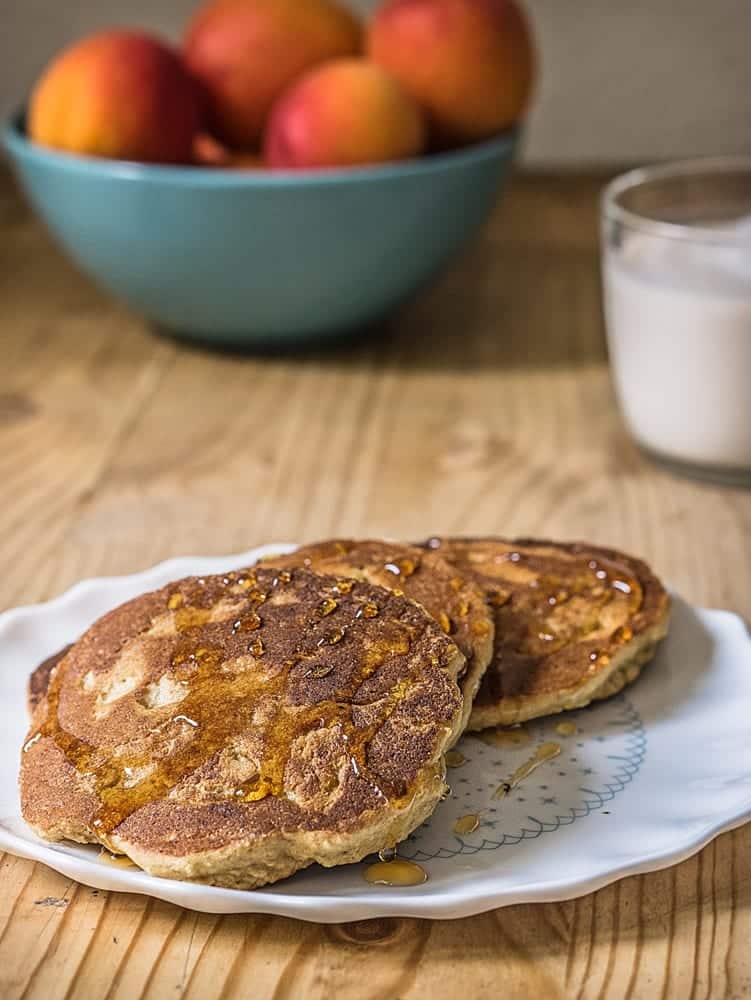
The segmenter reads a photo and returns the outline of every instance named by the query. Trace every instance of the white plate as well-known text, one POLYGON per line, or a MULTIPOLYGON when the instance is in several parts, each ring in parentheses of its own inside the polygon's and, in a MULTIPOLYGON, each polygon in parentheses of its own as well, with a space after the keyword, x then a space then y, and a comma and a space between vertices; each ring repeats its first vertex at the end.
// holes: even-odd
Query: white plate
POLYGON ((523 748, 497 749, 468 736, 459 745, 468 762, 448 774, 454 793, 400 849, 400 855, 420 861, 430 878, 423 886, 399 889, 372 886, 363 881, 364 864, 331 869, 311 868, 268 889, 245 892, 159 879, 139 871, 116 868, 98 859, 97 848, 47 844, 34 836, 20 818, 16 780, 19 752, 27 725, 25 690, 28 675, 37 664, 75 638, 103 612, 131 597, 185 575, 218 572, 247 565, 265 553, 291 550, 292 546, 274 546, 227 558, 189 558, 169 561, 137 575, 86 581, 47 604, 13 610, 0 616, 0 848, 44 863, 67 876, 94 887, 147 894, 197 910, 218 913, 243 912, 271 913, 323 922, 396 915, 442 918, 461 917, 511 903, 560 900, 587 893, 623 876, 657 869, 687 858, 719 833, 751 819, 751 638, 741 618, 726 612, 694 609, 676 597, 671 632, 655 660, 624 695, 569 716, 579 727, 576 735, 564 738, 555 732, 556 719, 530 724, 531 742, 523 748), (562 743, 562 755, 541 767, 502 802, 493 798, 494 791, 543 739, 562 743), (476 832, 460 839, 451 831, 457 816, 479 813, 483 820, 476 832))

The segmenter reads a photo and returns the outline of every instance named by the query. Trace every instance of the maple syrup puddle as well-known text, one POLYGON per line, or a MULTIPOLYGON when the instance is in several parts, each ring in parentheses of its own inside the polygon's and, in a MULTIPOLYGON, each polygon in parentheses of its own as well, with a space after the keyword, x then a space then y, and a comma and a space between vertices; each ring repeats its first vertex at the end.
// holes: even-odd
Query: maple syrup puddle
POLYGON ((552 742, 547 742, 540 745, 533 756, 517 768, 508 781, 500 784, 494 794, 494 799, 501 799, 505 797, 525 779, 544 763, 558 756, 562 750, 560 744, 552 742))
MULTIPOLYGON (((367 867, 364 873, 365 880, 371 884, 393 887, 408 887, 423 884, 429 879, 427 873, 419 864, 394 856, 392 860, 381 860, 367 867)), ((387 852, 381 852, 384 856, 387 852)))
POLYGON ((570 721, 561 721, 555 725, 555 732, 559 735, 565 737, 569 737, 574 735, 578 732, 576 724, 570 721))
MULTIPOLYGON (((501 799, 507 795, 540 766, 547 761, 559 755, 562 747, 556 743, 548 742, 540 745, 532 758, 526 761, 518 767, 509 780, 500 784, 493 795, 494 799, 501 799)), ((482 813, 471 813, 459 817, 452 826, 453 833, 460 837, 469 835, 476 831, 482 822, 482 813)), ((565 725, 573 725, 572 722, 565 725)))
POLYGON ((105 848, 102 848, 99 853, 98 860, 113 867, 132 870, 143 870, 128 857, 124 855, 117 855, 112 853, 105 848))
MULTIPOLYGON (((175 592, 164 601, 175 620, 174 648, 171 655, 172 673, 187 688, 178 714, 166 723, 189 726, 191 738, 162 759, 145 778, 131 785, 129 774, 151 761, 135 753, 108 760, 106 750, 80 739, 61 725, 58 711, 63 676, 54 673, 46 693, 46 718, 25 745, 27 752, 40 737, 50 737, 72 765, 81 773, 96 774, 96 792, 101 802, 92 823, 96 837, 114 855, 108 836, 123 820, 147 804, 165 798, 182 779, 221 751, 242 724, 261 695, 268 701, 279 700, 282 704, 265 736, 267 748, 259 773, 246 781, 234 793, 243 804, 282 794, 292 743, 298 733, 336 721, 343 724, 337 701, 314 702, 303 710, 284 704, 291 669, 299 662, 318 656, 317 648, 296 652, 270 680, 251 671, 237 676, 219 670, 224 656, 223 648, 202 644, 202 627, 208 623, 215 605, 204 607, 188 604, 183 593, 175 592)), ((379 638, 378 644, 363 651, 361 670, 351 677, 341 696, 352 699, 359 685, 391 654, 408 654, 415 629, 407 624, 395 622, 379 638)), ((263 616, 255 611, 269 596, 258 588, 258 576, 230 574, 222 582, 245 592, 232 633, 247 632, 253 655, 263 655, 264 648, 257 632, 263 628, 263 616)), ((356 768, 367 774, 366 751, 382 718, 365 727, 346 726, 356 768)), ((347 609, 353 618, 341 628, 349 629, 358 618, 377 618, 381 612, 373 602, 350 598, 347 609)), ((325 595, 306 628, 312 628, 343 604, 325 595)), ((405 677, 391 689, 384 711, 390 712, 415 678, 405 677)), ((278 572, 271 586, 292 581, 290 573, 278 572)))
POLYGON ((500 748, 513 748, 525 745, 531 741, 531 737, 529 731, 521 725, 510 729, 488 729, 469 734, 487 745, 500 748))
POLYGON ((480 814, 468 814, 459 818, 455 823, 453 827, 453 832, 459 836, 463 836, 468 835, 476 831, 480 824, 481 820, 480 814))
POLYGON ((448 768, 458 768, 462 766, 466 763, 466 759, 462 753, 456 750, 448 750, 445 755, 445 763, 448 768))

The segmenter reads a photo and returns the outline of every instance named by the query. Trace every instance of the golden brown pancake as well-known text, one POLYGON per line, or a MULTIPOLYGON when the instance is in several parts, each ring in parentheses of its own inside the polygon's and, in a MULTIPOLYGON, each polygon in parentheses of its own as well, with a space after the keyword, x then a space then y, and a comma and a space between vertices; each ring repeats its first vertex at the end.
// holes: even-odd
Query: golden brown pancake
POLYGON ((574 708, 615 694, 639 675, 642 666, 652 658, 657 644, 667 633, 670 599, 663 586, 645 563, 617 551, 582 543, 566 544, 533 540, 431 538, 425 546, 441 555, 461 572, 473 576, 481 583, 495 611, 495 643, 493 659, 484 676, 473 707, 468 729, 477 730, 492 726, 508 725, 574 708))
POLYGON ((277 880, 316 861, 326 866, 349 862, 400 841, 430 814, 444 790, 444 753, 458 729, 463 702, 456 681, 465 664, 461 651, 417 603, 367 583, 263 566, 224 576, 186 579, 132 600, 104 616, 53 666, 39 696, 21 765, 21 800, 24 819, 46 839, 101 843, 154 874, 246 889, 277 880))
POLYGON ((33 714, 36 707, 46 694, 53 670, 71 648, 73 644, 69 644, 60 651, 44 660, 31 674, 28 684, 28 705, 30 714, 33 714))
POLYGON ((459 682, 465 702, 460 732, 464 730, 483 675, 492 657, 494 628, 493 615, 481 587, 438 555, 412 545, 378 540, 360 540, 338 539, 304 545, 289 555, 268 557, 275 565, 286 567, 305 567, 322 573, 363 580, 398 591, 422 605, 428 612, 454 640, 467 659, 467 667, 459 682))

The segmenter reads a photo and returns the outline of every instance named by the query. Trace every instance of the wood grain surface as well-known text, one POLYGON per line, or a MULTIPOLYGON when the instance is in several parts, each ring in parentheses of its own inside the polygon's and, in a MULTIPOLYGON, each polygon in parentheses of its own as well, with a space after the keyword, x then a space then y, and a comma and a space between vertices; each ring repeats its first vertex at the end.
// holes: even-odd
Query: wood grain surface
MULTIPOLYGON (((647 462, 628 440, 616 410, 605 361, 598 282, 596 178, 518 177, 482 236, 428 294, 358 343, 281 359, 210 354, 166 340, 98 291, 59 254, 3 176, 0 192, 0 608, 50 598, 84 576, 133 571, 175 554, 234 552, 270 540, 305 540, 334 533, 415 537, 440 532, 552 535, 614 544, 644 556, 691 601, 751 614, 751 494, 673 478, 647 462)), ((54 998, 370 998, 743 997, 751 993, 751 825, 719 838, 697 856, 670 870, 622 881, 593 895, 562 904, 518 906, 459 921, 378 920, 324 928, 271 917, 200 915, 146 898, 95 891, 8 854, 0 862, 0 998, 54 998)))

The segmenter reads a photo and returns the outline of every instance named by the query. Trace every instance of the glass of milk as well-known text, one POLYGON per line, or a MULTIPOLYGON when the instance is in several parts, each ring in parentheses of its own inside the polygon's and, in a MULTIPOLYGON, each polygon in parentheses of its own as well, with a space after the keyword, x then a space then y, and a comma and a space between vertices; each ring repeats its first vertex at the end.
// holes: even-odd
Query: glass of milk
POLYGON ((637 443, 646 451, 681 471, 724 482, 751 485, 751 156, 689 161, 635 170, 618 177, 604 191, 602 203, 603 274, 608 341, 614 383, 626 423, 637 443))

